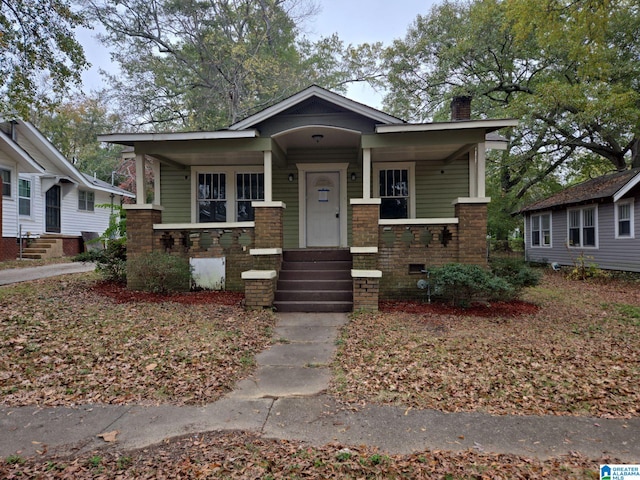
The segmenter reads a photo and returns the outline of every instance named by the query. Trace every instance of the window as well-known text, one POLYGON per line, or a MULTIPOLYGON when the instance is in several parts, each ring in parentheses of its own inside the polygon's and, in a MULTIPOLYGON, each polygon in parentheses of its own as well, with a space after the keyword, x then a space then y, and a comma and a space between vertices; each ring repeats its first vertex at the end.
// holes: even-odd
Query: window
POLYGON ((597 247, 597 212, 596 207, 585 207, 587 208, 568 210, 568 245, 571 247, 597 247))
POLYGON ((264 200, 264 173, 238 173, 236 176, 236 218, 238 222, 254 220, 254 210, 250 203, 254 200, 264 200))
POLYGON ((30 216, 31 214, 31 180, 23 179, 19 179, 18 182, 19 213, 19 215, 30 216))
POLYGON ((373 180, 378 182, 377 188, 374 183, 373 193, 375 197, 381 199, 380 214, 380 219, 403 219, 415 217, 415 199, 414 195, 415 187, 415 164, 412 162, 391 162, 381 163, 373 162, 373 180))
POLYGON ((616 238, 634 238, 634 228, 633 215, 634 205, 633 201, 625 201, 623 202, 619 202, 615 204, 616 238))
POLYGON ((4 169, 0 169, 0 174, 3 182, 2 191, 2 195, 4 196, 11 197, 11 171, 9 170, 4 169))
POLYGON ((79 190, 79 201, 78 206, 79 210, 89 211, 94 212, 94 204, 95 196, 94 192, 79 190))
POLYGON ((227 208, 226 197, 226 174, 222 173, 198 173, 198 222, 202 223, 215 222, 227 222, 227 217, 226 212, 227 208))
POLYGON ((544 247, 551 247, 551 213, 544 213, 546 214, 532 215, 531 220, 531 246, 544 247))

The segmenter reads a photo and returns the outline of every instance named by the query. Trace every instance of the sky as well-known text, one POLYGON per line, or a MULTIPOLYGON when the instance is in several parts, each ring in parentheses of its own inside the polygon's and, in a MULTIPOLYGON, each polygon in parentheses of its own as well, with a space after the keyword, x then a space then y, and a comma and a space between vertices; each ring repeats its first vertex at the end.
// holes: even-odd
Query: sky
MULTIPOLYGON (((419 14, 427 14, 435 0, 316 0, 321 10, 305 27, 306 35, 313 40, 322 37, 326 37, 336 33, 345 44, 356 44, 381 41, 387 46, 395 39, 404 37, 409 26, 419 14)), ((98 72, 100 68, 114 73, 117 69, 110 62, 109 51, 95 39, 95 31, 81 29, 77 33, 77 38, 84 47, 88 60, 93 66, 83 74, 84 92, 100 89, 103 84, 98 72)), ((363 85, 353 85, 346 95, 352 99, 376 108, 381 106, 383 93, 374 91, 363 85)))

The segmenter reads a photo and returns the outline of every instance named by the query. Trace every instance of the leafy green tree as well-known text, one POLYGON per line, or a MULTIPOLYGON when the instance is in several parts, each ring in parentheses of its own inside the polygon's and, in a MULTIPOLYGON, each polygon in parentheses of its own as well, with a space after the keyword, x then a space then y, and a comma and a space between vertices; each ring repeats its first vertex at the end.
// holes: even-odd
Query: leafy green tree
POLYGON ((301 36, 301 25, 316 12, 314 4, 306 0, 235 0, 187 1, 161 0, 154 2, 139 0, 123 0, 116 6, 106 0, 84 0, 92 19, 103 23, 107 33, 101 37, 103 42, 115 48, 114 58, 121 68, 119 74, 110 76, 111 87, 119 93, 120 110, 136 127, 163 130, 198 130, 224 127, 291 95, 313 83, 345 93, 349 82, 380 78, 382 71, 375 59, 380 57, 381 45, 346 46, 335 34, 313 42, 301 36))
POLYGON ((546 0, 539 2, 520 0, 477 0, 464 2, 446 1, 433 7, 429 14, 417 17, 404 39, 398 40, 386 50, 385 61, 389 65, 387 107, 397 115, 419 121, 447 118, 448 103, 453 96, 462 94, 473 96, 474 116, 496 118, 514 117, 521 120, 519 128, 502 132, 509 142, 509 150, 488 158, 489 190, 509 212, 568 177, 579 177, 586 158, 591 166, 597 163, 599 170, 623 169, 638 164, 638 139, 640 135, 640 91, 638 81, 640 50, 640 18, 637 2, 622 0, 546 0))
POLYGON ((69 0, 0 0, 0 114, 29 118, 30 112, 51 108, 72 85, 79 85, 81 81, 80 74, 82 70, 88 67, 82 47, 74 38, 73 29, 86 24, 82 16, 74 11, 69 0), (50 90, 44 94, 38 90, 44 77, 50 90))
POLYGON ((97 135, 107 132, 118 131, 122 123, 120 119, 116 114, 109 112, 106 97, 103 93, 96 93, 91 96, 79 95, 62 103, 51 113, 44 113, 33 119, 34 123, 65 157, 73 163, 80 171, 90 174, 95 174, 99 178, 110 183, 113 172, 119 169, 121 147, 112 145, 105 145, 97 141, 97 135))

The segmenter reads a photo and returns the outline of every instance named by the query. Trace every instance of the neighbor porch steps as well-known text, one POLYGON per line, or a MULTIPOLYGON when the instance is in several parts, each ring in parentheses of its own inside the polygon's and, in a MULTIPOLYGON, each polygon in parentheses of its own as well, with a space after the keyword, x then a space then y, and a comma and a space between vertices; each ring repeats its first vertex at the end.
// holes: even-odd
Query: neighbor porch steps
POLYGON ((43 259, 54 258, 63 256, 62 239, 44 235, 42 236, 31 240, 29 247, 23 248, 22 253, 22 258, 27 259, 43 259))
POLYGON ((348 250, 333 249, 329 250, 292 250, 283 252, 283 261, 275 294, 274 307, 281 312, 348 312, 352 310, 353 306, 352 280, 351 276, 352 258, 348 250))

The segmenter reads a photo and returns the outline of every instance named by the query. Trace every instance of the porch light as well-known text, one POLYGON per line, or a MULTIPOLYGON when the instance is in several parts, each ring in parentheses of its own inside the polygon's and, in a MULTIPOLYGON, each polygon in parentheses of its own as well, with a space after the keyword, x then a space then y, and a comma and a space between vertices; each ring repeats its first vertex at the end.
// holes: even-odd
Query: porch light
POLYGON ((317 143, 318 143, 325 137, 321 134, 314 134, 310 137, 317 143))
POLYGON ((357 177, 357 176, 355 172, 352 172, 350 176, 351 181, 354 182, 356 181, 357 177))
POLYGON ((293 182, 295 178, 294 174, 292 173, 291 172, 288 176, 288 180, 289 182, 293 182))

